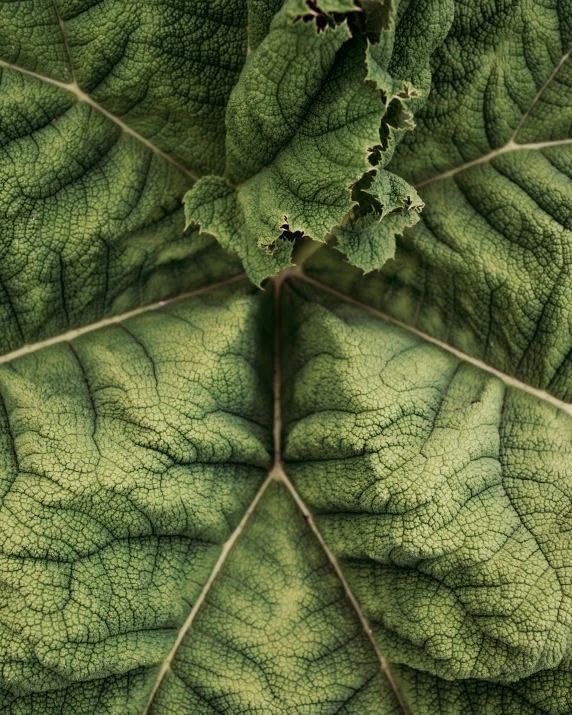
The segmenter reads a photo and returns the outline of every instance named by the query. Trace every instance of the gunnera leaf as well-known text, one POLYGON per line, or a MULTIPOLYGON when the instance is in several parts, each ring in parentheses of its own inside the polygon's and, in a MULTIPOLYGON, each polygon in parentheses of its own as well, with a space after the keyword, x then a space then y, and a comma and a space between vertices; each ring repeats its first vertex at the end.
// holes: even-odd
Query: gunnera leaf
POLYGON ((182 198, 199 174, 224 171, 225 107, 247 55, 247 13, 243 0, 170 0, 166 3, 110 2, 105 3, 26 1, 0 4, 0 348, 3 352, 236 275, 242 270, 239 262, 222 251, 211 237, 185 228, 182 198))
POLYGON ((425 107, 416 114, 417 130, 405 133, 388 168, 415 186, 425 206, 420 222, 397 238, 396 258, 376 274, 363 278, 339 257, 316 254, 312 275, 441 340, 509 374, 567 401, 572 400, 572 332, 570 328, 570 305, 572 298, 572 213, 572 105, 570 89, 572 81, 572 6, 569 1, 547 6, 532 0, 509 6, 501 2, 481 2, 458 6, 451 32, 432 57, 433 86, 425 107))
POLYGON ((572 709, 572 409, 572 333, 571 2, 482 0, 454 3, 442 1, 312 0, 167 0, 159 4, 112 0, 11 0, 0 4, 0 709, 9 715, 567 715, 572 709), (256 283, 273 274, 299 246, 299 267, 282 273, 262 292, 240 273, 242 260, 256 283), (181 198, 196 212, 186 231, 181 198), (338 246, 314 251, 316 236, 338 246))
POLYGON ((401 27, 407 27, 406 10, 400 17, 393 3, 369 2, 362 6, 348 2, 312 3, 288 0, 270 24, 269 32, 248 58, 230 98, 226 115, 226 165, 224 179, 205 177, 185 196, 185 209, 188 225, 197 224, 240 258, 250 279, 257 284, 289 265, 293 246, 282 226, 287 223, 289 232, 324 241, 340 225, 350 237, 339 245, 347 245, 349 259, 379 269, 390 254, 391 237, 409 223, 390 219, 391 227, 383 228, 383 215, 377 215, 378 221, 357 222, 353 190, 368 172, 374 174, 384 168, 403 132, 414 127, 409 101, 424 99, 423 90, 415 90, 409 78, 427 80, 429 55, 448 30, 447 13, 452 16, 451 4, 435 0, 422 14, 411 9, 417 23, 423 23, 426 36, 423 58, 417 51, 414 64, 398 39, 401 27))

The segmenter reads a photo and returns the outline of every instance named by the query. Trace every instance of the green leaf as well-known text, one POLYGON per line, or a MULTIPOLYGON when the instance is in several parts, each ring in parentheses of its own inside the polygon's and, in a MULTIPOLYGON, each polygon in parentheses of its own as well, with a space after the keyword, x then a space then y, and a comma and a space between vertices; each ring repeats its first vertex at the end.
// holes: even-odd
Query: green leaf
POLYGON ((351 263, 367 272, 380 267, 395 255, 395 237, 402 234, 405 228, 415 225, 419 220, 419 215, 424 205, 414 189, 399 177, 387 171, 379 170, 374 176, 370 186, 366 186, 370 179, 369 175, 365 176, 366 181, 362 187, 356 184, 358 204, 354 209, 350 218, 334 231, 338 247, 348 258, 351 263))
MULTIPOLYGON (((356 8, 351 2, 320 4, 308 15, 298 17, 306 3, 288 1, 272 22, 269 33, 249 58, 228 103, 226 184, 210 176, 203 179, 185 197, 187 223, 197 223, 240 259, 255 285, 289 265, 294 239, 305 235, 324 242, 339 225, 356 222, 351 212, 356 203, 351 190, 376 165, 384 166, 403 130, 413 128, 412 115, 404 106, 413 92, 403 80, 396 96, 379 83, 370 66, 371 46, 352 22, 354 12, 346 16, 335 13, 356 8), (317 22, 324 19, 323 29, 317 22)), ((387 239, 403 229, 395 223, 385 231, 370 220, 363 227, 359 222, 348 228, 348 257, 361 265, 366 254, 372 267, 380 268, 391 253, 387 239)), ((436 1, 422 19, 427 35, 425 65, 437 39, 448 27, 447 21, 436 28, 433 16, 442 3, 436 1)), ((396 28, 393 8, 387 11, 388 28, 382 41, 390 62, 396 28)), ((399 54, 395 59, 397 70, 404 72, 404 79, 420 72, 399 54)))
POLYGON ((572 673, 569 656, 564 663, 557 669, 539 672, 516 683, 504 684, 480 680, 447 681, 402 666, 394 667, 393 672, 402 691, 407 692, 411 710, 418 715, 430 715, 445 713, 449 715, 461 715, 467 711, 479 715, 488 715, 492 713, 501 713, 505 715, 566 715, 572 706, 572 673))
POLYGON ((246 712, 283 713, 306 713, 310 715, 375 712, 381 715, 397 715, 400 709, 389 684, 380 669, 377 657, 326 555, 285 487, 275 482, 269 486, 217 576, 204 603, 182 641, 169 670, 162 681, 149 712, 153 715, 192 713, 203 715, 219 712, 240 715, 246 712))
POLYGON ((131 1, 125 2, 87 3, 80 0, 61 0, 57 5, 51 0, 11 0, 2 4, 2 28, 0 32, 0 60, 50 79, 73 83, 96 103, 199 175, 224 169, 224 123, 226 103, 245 61, 247 47, 247 4, 241 0, 193 0, 192 5, 186 0, 174 0, 168 3, 143 5, 131 1))
POLYGON ((0 216, 0 351, 4 352, 130 309, 204 286, 237 273, 241 265, 221 252, 210 237, 199 237, 196 231, 185 231, 181 198, 193 182, 193 172, 219 170, 224 164, 224 106, 246 56, 246 33, 241 2, 196 3, 196 12, 189 17, 186 2, 142 8, 133 3, 107 3, 77 7, 78 3, 62 3, 59 16, 51 0, 36 2, 4 2, 0 8, 0 216), (223 62, 225 71, 211 74, 223 62), (224 47, 224 61, 216 52, 224 47))
POLYGON ((159 3, 6 0, 0 6, 0 709, 6 715, 462 715, 568 715, 572 710, 572 404, 571 341, 571 30, 569 2, 414 0, 169 0, 159 3), (268 281, 263 292, 240 275, 240 262, 257 285, 290 264, 292 254, 300 265, 268 281))
MULTIPOLYGON (((352 305, 296 283, 284 297, 283 370, 284 450, 285 468, 299 494, 312 511, 323 538, 336 557, 373 630, 381 650, 390 662, 421 671, 421 675, 405 675, 404 696, 415 713, 454 713, 464 689, 497 702, 511 689, 538 703, 559 680, 571 684, 567 667, 572 626, 572 588, 568 576, 572 555, 572 544, 566 527, 572 483, 568 466, 572 447, 572 416, 427 342, 352 305), (438 686, 429 674, 456 683, 437 710, 428 705, 438 686), (417 677, 427 692, 416 688, 417 677), (487 684, 492 679, 505 686, 487 684)), ((563 686, 546 712, 557 713, 570 698, 563 686)), ((517 712, 488 706, 479 712, 517 712)))
MULTIPOLYGON (((402 140, 388 169, 415 184, 425 206, 420 223, 397 239, 396 260, 386 264, 380 275, 363 282, 359 273, 339 263, 333 284, 381 310, 509 374, 568 401, 572 399, 572 334, 570 327, 572 220, 572 142, 571 125, 572 37, 570 1, 547 6, 531 0, 513 6, 491 0, 483 0, 470 6, 459 4, 452 31, 432 59, 433 87, 427 105, 416 117, 418 128, 402 140)), ((333 267, 331 256, 322 255, 311 274, 329 282, 333 267)))
MULTIPOLYGON (((289 265, 292 246, 291 234, 300 233, 322 239, 341 221, 353 205, 348 185, 359 180, 368 168, 368 148, 377 144, 383 106, 379 94, 365 83, 365 70, 362 45, 353 42, 343 48, 339 57, 334 56, 335 50, 349 35, 345 24, 334 30, 326 30, 318 35, 311 24, 300 23, 293 26, 302 30, 300 39, 289 28, 283 32, 299 43, 309 39, 318 44, 320 52, 314 62, 308 59, 309 50, 300 54, 301 59, 325 71, 316 83, 311 104, 301 108, 289 119, 272 110, 268 115, 287 131, 291 121, 300 125, 295 133, 285 137, 273 136, 270 142, 255 141, 255 147, 245 143, 243 150, 250 163, 234 170, 250 176, 237 191, 226 183, 228 199, 233 208, 219 207, 219 191, 213 191, 211 204, 205 203, 214 181, 208 176, 184 197, 187 221, 200 223, 203 230, 215 236, 223 246, 234 249, 252 281, 257 284, 280 269, 289 265), (233 214, 232 231, 221 227, 221 218, 225 221, 228 214, 233 214), (328 52, 332 43, 334 47, 328 67, 328 52), (256 147, 267 155, 259 159, 256 147), (269 165, 260 167, 262 160, 269 165)), ((279 31, 270 34, 255 53, 251 55, 244 82, 249 81, 248 70, 258 70, 255 60, 277 33, 277 48, 285 43, 279 31)), ((248 114, 243 120, 233 119, 229 108, 230 119, 250 133, 257 126, 248 114)), ((305 99, 304 88, 306 77, 295 66, 292 70, 302 83, 292 96, 305 99)), ((283 99, 271 97, 272 103, 287 107, 292 103, 288 93, 283 99)), ((229 143, 230 162, 236 156, 231 125, 229 143)), ((261 65, 265 70, 277 64, 262 55, 261 65)), ((252 97, 243 106, 256 109, 261 101, 252 97)), ((273 129, 258 126, 257 136, 273 129)), ((285 72, 278 67, 277 77, 285 72)))
POLYGON ((156 675, 156 664, 166 656, 228 539, 259 488, 271 463, 271 393, 268 354, 259 342, 260 304, 244 286, 188 299, 26 355, 0 367, 2 485, 0 579, 2 583, 0 637, 3 684, 0 701, 3 711, 52 712, 66 704, 67 712, 105 712, 103 703, 110 702, 111 712, 141 713, 156 675))

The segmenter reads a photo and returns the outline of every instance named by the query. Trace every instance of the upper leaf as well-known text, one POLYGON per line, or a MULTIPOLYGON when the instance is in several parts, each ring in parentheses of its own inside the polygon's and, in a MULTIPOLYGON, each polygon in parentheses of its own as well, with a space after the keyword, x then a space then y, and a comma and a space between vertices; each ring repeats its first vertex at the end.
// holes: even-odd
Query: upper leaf
POLYGON ((373 178, 368 174, 353 188, 358 202, 342 225, 334 230, 339 249, 346 255, 351 263, 367 272, 381 266, 395 254, 395 237, 402 234, 405 228, 417 224, 423 204, 415 190, 402 179, 388 171, 379 170, 373 178))
POLYGON ((374 40, 379 46, 375 70, 371 65, 372 52, 367 22, 360 27, 361 16, 380 9, 375 2, 357 8, 350 3, 308 4, 312 12, 300 16, 304 3, 288 0, 273 20, 267 36, 248 59, 228 104, 226 181, 207 177, 196 185, 185 197, 187 222, 198 222, 204 231, 214 234, 223 246, 240 257, 250 278, 258 285, 266 277, 289 265, 294 238, 305 235, 323 242, 341 222, 353 222, 350 258, 367 253, 372 266, 381 267, 388 256, 387 237, 392 231, 373 233, 378 221, 363 227, 349 211, 357 205, 352 189, 373 166, 383 169, 403 131, 414 127, 408 103, 415 97, 420 101, 427 95, 410 87, 412 76, 425 80, 430 53, 447 30, 451 4, 434 0, 423 13, 412 10, 416 22, 422 24, 427 38, 422 52, 417 54, 415 65, 393 50, 395 36, 406 22, 398 22, 392 5, 385 9, 386 23, 381 22, 374 40), (379 79, 382 66, 386 76, 393 60, 398 79, 390 87, 379 79))
POLYGON ((571 92, 572 5, 569 0, 553 5, 530 0, 512 4, 494 0, 469 4, 459 2, 452 31, 433 57, 433 88, 426 106, 417 116, 418 127, 399 146, 389 169, 415 185, 425 206, 421 222, 398 239, 396 258, 377 275, 362 281, 360 275, 338 260, 333 277, 331 256, 321 256, 313 273, 388 313, 520 379, 568 401, 572 400, 572 332, 570 328, 570 302, 572 298, 572 105, 571 92))

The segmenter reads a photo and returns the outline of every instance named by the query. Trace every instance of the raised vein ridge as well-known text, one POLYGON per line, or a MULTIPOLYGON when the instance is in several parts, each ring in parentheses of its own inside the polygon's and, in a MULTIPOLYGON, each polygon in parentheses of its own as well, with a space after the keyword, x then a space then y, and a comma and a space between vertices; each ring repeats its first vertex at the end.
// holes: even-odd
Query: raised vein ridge
POLYGON ((80 88, 76 81, 69 83, 65 83, 9 63, 0 59, 0 67, 19 72, 23 74, 65 90, 75 95, 78 100, 90 105, 102 114, 108 119, 120 127, 123 132, 132 136, 171 164, 178 168, 182 173, 196 181, 199 178, 189 169, 159 148, 149 140, 134 130, 126 124, 118 117, 108 111, 94 100, 80 88))

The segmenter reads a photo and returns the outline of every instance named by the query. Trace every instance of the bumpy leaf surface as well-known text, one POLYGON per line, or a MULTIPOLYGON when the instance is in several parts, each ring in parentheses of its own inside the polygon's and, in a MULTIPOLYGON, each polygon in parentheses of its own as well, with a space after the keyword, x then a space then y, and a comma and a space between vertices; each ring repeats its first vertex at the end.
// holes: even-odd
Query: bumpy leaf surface
POLYGON ((163 2, 4 0, 0 13, 0 712, 14 715, 568 715, 572 710, 572 407, 553 396, 572 400, 570 293, 572 7, 569 0, 457 0, 217 0, 167 0, 163 2), (239 278, 241 263, 256 284, 288 264, 294 245, 307 263, 259 289, 239 278), (306 235, 335 244, 350 262, 328 247, 313 254, 306 235))
POLYGON ((572 616, 570 516, 572 417, 398 327, 338 300, 295 283, 285 298, 283 407, 286 469, 301 497, 309 506, 328 546, 336 556, 385 656, 397 666, 402 693, 414 713, 459 713, 474 703, 483 712, 568 712, 572 682, 568 663, 572 616), (440 688, 446 693, 439 705, 440 688))
POLYGON ((220 554, 221 549, 264 480, 270 463, 271 383, 269 359, 257 337, 260 306, 247 288, 229 289, 203 297, 191 298, 24 356, 1 366, 2 506, 0 512, 2 551, 0 558, 0 647, 3 684, 0 703, 3 711, 13 713, 90 712, 141 713, 156 675, 156 665, 168 652, 220 554))
POLYGON ((332 257, 324 255, 312 274, 360 297, 366 302, 510 374, 568 401, 572 400, 572 341, 570 327, 572 223, 572 92, 572 4, 568 1, 547 4, 531 0, 510 4, 494 0, 458 4, 454 24, 446 40, 433 57, 433 88, 426 106, 415 119, 419 127, 402 141, 389 168, 417 186, 425 206, 420 223, 398 239, 396 258, 377 275, 362 281, 360 274, 339 261, 332 273, 332 257))
POLYGON ((275 482, 269 486, 219 573, 195 621, 185 637, 150 709, 154 715, 189 713, 209 715, 222 712, 237 715, 248 713, 327 715, 337 713, 345 715, 375 712, 381 715, 397 715, 400 709, 367 638, 326 555, 285 487, 275 482))
POLYGON ((205 285, 238 272, 241 266, 213 246, 212 238, 185 231, 181 198, 192 183, 193 173, 218 170, 224 165, 224 107, 246 56, 245 10, 241 2, 174 2, 145 5, 134 2, 59 2, 57 11, 51 0, 11 1, 0 4, 0 246, 0 350, 4 352, 132 308, 205 285))

